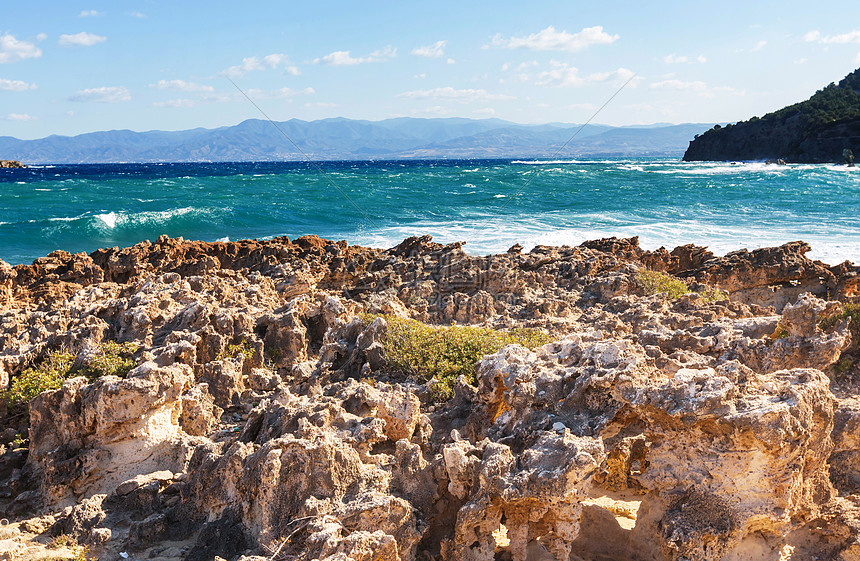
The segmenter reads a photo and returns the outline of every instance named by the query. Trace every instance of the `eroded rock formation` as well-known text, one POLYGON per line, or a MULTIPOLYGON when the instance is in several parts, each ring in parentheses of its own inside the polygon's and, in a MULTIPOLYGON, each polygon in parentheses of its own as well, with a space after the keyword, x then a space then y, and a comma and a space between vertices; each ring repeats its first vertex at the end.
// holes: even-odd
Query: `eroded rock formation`
POLYGON ((411 238, 389 250, 354 247, 313 237, 209 244, 162 237, 156 242, 75 255, 58 251, 27 266, 0 265, 0 379, 4 387, 53 350, 66 349, 83 361, 107 340, 136 344, 135 367, 125 377, 75 378, 31 401, 28 418, 5 411, 0 467, 2 514, 12 522, 1 537, 18 558, 39 557, 48 538, 64 533, 101 558, 225 559, 434 560, 726 559, 853 559, 860 550, 860 391, 851 320, 822 323, 859 298, 858 268, 847 262, 835 267, 807 259, 804 242, 718 257, 695 245, 645 252, 635 238, 598 240, 575 247, 514 248, 502 255, 470 256, 457 244, 439 245, 427 237, 411 238), (554 341, 533 351, 513 344, 479 360, 474 386, 461 377, 450 400, 440 403, 430 387, 390 368, 383 343, 388 323, 363 314, 384 314, 432 323, 542 328, 554 341), (644 294, 638 275, 645 268, 686 278, 695 291, 676 298, 644 294), (725 291, 727 298, 707 296, 705 285, 725 291))

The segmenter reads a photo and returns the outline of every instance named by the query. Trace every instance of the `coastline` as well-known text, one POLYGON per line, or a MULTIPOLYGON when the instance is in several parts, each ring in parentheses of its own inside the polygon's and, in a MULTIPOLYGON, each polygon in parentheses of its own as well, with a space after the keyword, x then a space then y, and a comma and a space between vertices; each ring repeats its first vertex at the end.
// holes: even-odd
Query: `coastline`
POLYGON ((860 518, 852 501, 860 497, 859 445, 853 435, 859 419, 858 352, 849 306, 860 302, 860 266, 811 261, 804 241, 718 256, 694 244, 646 252, 635 238, 604 238, 570 246, 511 247, 505 254, 466 255, 461 243, 437 244, 428 236, 408 238, 389 250, 354 246, 313 236, 207 243, 162 237, 154 242, 75 255, 59 250, 28 265, 0 265, 0 384, 3 388, 60 349, 89 369, 108 343, 133 344, 132 370, 122 375, 72 379, 32 400, 27 417, 5 410, 0 476, 10 494, 0 497, 5 534, 23 558, 37 558, 49 536, 62 533, 106 561, 130 551, 137 558, 198 559, 272 556, 276 550, 299 559, 468 559, 536 555, 655 559, 715 559, 754 550, 775 561, 792 547, 797 558, 846 554, 860 538, 860 518), (480 359, 472 374, 459 377, 442 400, 432 382, 394 367, 388 333, 406 318, 428 325, 540 330, 552 342, 532 348, 508 345, 480 359))

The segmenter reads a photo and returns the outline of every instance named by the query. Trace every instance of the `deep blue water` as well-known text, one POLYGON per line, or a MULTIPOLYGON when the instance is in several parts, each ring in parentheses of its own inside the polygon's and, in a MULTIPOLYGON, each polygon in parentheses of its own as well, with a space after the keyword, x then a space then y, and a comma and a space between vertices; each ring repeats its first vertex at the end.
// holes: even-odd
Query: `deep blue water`
POLYGON ((812 257, 831 263, 860 259, 860 168, 823 165, 786 165, 704 163, 640 159, 532 162, 489 160, 286 163, 208 163, 72 165, 0 171, 0 259, 15 264, 28 262, 56 249, 90 252, 101 247, 129 245, 164 234, 208 241, 310 234, 371 246, 390 247, 409 235, 430 234, 440 242, 467 240, 466 250, 475 253, 502 252, 518 241, 528 249, 535 244, 572 245, 597 237, 638 235, 645 248, 696 243, 721 253, 745 247, 750 249, 802 239, 813 245, 812 257))

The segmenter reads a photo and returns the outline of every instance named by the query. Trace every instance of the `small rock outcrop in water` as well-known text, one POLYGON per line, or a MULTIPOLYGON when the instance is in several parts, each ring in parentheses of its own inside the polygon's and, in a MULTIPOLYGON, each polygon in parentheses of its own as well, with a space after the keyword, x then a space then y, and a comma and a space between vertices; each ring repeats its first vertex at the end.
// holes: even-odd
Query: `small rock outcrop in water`
POLYGON ((0 168, 25 168, 26 166, 21 163, 22 162, 11 160, 0 160, 0 168))
POLYGON ((41 558, 52 535, 74 540, 100 559, 184 559, 477 560, 855 559, 860 552, 860 357, 851 305, 860 301, 860 269, 848 262, 832 267, 806 257, 809 245, 799 242, 718 257, 695 245, 646 252, 635 238, 594 240, 575 247, 538 247, 488 256, 467 256, 460 243, 441 245, 426 237, 411 238, 386 251, 308 237, 214 244, 170 239, 83 254, 55 252, 28 265, 0 265, 0 382, 4 388, 54 351, 67 352, 78 365, 91 363, 94 349, 113 341, 135 344, 134 365, 127 374, 72 378, 31 400, 28 416, 6 410, 0 438, 0 515, 11 522, 0 529, 0 557, 41 558), (450 400, 440 402, 430 386, 390 367, 384 341, 392 316, 432 323, 544 329, 553 342, 532 350, 512 344, 479 360, 472 379, 459 378, 450 400), (685 279, 691 291, 677 296, 647 293, 641 280, 646 269, 685 279))
POLYGON ((860 150, 860 68, 847 76, 837 84, 832 83, 814 94, 809 100, 792 105, 760 117, 756 117, 724 127, 718 125, 695 138, 683 156, 684 161, 776 160, 781 158, 790 163, 850 163, 847 155, 860 150))

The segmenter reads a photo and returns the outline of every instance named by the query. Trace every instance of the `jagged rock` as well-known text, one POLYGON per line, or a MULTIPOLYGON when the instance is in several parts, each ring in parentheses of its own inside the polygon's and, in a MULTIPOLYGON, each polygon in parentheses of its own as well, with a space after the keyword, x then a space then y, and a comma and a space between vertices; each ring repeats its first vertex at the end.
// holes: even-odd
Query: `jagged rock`
MULTIPOLYGON (((491 256, 469 256, 460 244, 438 245, 428 237, 410 238, 391 250, 357 248, 312 237, 208 244, 164 237, 129 248, 101 250, 88 257, 60 252, 0 274, 0 299, 0 372, 13 378, 57 348, 69 349, 90 366, 96 348, 113 340, 137 344, 136 367, 126 377, 74 378, 31 403, 29 450, 0 451, 0 506, 5 516, 19 516, 41 505, 110 559, 127 550, 143 556, 222 558, 263 556, 302 559, 639 559, 655 561, 754 557, 764 559, 847 558, 860 548, 860 442, 855 437, 859 372, 848 319, 822 330, 821 320, 845 308, 824 298, 854 299, 858 269, 848 262, 833 268, 807 259, 803 243, 718 257, 696 245, 646 252, 636 238, 596 240, 577 247, 541 247, 491 256), (378 313, 442 324, 453 322, 498 328, 539 327, 555 341, 535 350, 510 345, 478 363, 475 387, 462 375, 449 402, 439 404, 430 388, 391 368, 385 351, 387 318, 364 315, 378 313), (698 291, 707 282, 730 293, 729 300, 710 302, 700 294, 645 296, 636 277, 644 267, 682 276, 698 291), (167 550, 159 543, 190 538, 200 532, 191 551, 167 550)), ((9 425, 1 443, 11 442, 22 429, 9 425)))
POLYGON ((145 363, 132 371, 126 379, 106 376, 89 385, 84 378, 74 378, 64 383, 61 389, 41 394, 30 404, 30 462, 42 473, 43 491, 51 504, 62 504, 68 501, 112 491, 122 482, 140 473, 149 473, 166 468, 181 473, 193 442, 181 432, 178 421, 182 404, 180 396, 188 386, 191 376, 189 367, 182 365, 159 367, 153 363, 145 363))

